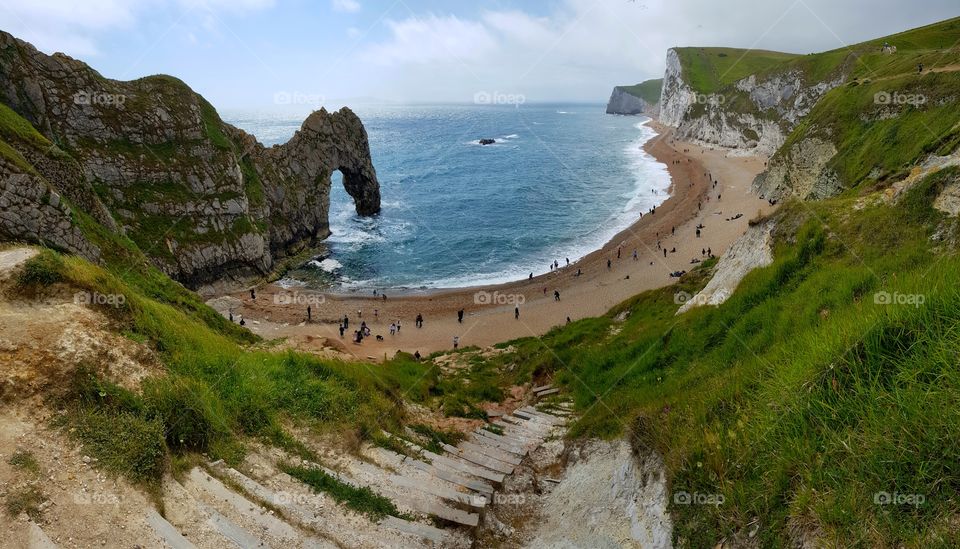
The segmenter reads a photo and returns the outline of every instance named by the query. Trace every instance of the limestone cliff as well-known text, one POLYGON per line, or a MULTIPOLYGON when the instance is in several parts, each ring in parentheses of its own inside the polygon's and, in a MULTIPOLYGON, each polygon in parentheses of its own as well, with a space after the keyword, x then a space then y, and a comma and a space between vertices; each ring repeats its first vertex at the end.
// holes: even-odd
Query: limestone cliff
POLYGON ((380 207, 379 187, 364 127, 358 117, 346 107, 332 114, 322 109, 310 115, 291 141, 266 149, 250 135, 222 121, 212 106, 177 78, 160 75, 129 81, 108 80, 85 64, 61 54, 45 55, 26 43, 0 31, 0 151, 3 197, 0 201, 0 237, 42 242, 96 259, 98 252, 81 222, 84 217, 130 239, 164 272, 192 287, 227 278, 257 276, 269 272, 277 261, 329 236, 328 217, 331 173, 339 169, 361 215, 376 214, 380 207))
MULTIPOLYGON (((748 153, 770 155, 782 145, 791 131, 825 93, 845 81, 843 73, 833 74, 823 81, 810 78, 805 72, 786 62, 779 66, 774 63, 764 70, 727 83, 721 78, 714 85, 706 86, 694 76, 685 73, 694 70, 693 62, 685 68, 684 57, 686 49, 671 48, 667 53, 661 100, 660 121, 677 128, 676 135, 682 139, 743 150, 748 153)), ((720 77, 728 73, 720 70, 720 77)))
POLYGON ((606 109, 607 114, 631 115, 642 114, 654 117, 658 117, 661 80, 649 80, 633 86, 616 86, 613 90, 607 104, 606 109))

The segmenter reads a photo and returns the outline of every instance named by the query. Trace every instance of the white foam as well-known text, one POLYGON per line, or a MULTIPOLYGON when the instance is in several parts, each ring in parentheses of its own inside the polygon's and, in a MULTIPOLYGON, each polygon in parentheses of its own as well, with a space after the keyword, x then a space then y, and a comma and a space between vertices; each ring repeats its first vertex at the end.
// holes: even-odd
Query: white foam
POLYGON ((311 260, 308 264, 309 266, 320 269, 326 272, 331 273, 343 267, 342 263, 332 258, 327 258, 320 261, 315 260, 311 260))

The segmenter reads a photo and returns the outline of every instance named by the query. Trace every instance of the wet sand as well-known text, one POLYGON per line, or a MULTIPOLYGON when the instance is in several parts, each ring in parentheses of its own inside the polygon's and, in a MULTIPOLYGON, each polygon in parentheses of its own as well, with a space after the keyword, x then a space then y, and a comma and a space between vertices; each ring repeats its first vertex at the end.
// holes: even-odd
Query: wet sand
POLYGON ((459 336, 460 346, 485 346, 525 336, 538 336, 567 321, 602 315, 618 303, 643 291, 672 284, 671 272, 694 269, 691 259, 702 259, 701 250, 710 247, 714 255, 721 255, 747 228, 748 220, 775 208, 749 191, 753 178, 764 169, 765 157, 727 157, 725 149, 711 149, 672 140, 672 130, 655 122, 648 123, 659 133, 644 146, 645 150, 668 167, 671 178, 670 197, 651 214, 647 213, 601 248, 566 266, 564 257, 558 270, 535 274, 534 278, 505 284, 392 295, 382 296, 310 292, 268 284, 256 289, 256 300, 251 300, 248 291, 236 292, 210 301, 221 313, 231 308, 235 317, 242 315, 251 330, 267 339, 286 338, 291 347, 309 351, 335 350, 360 359, 381 360, 399 350, 424 354, 453 348, 453 336, 459 336), (374 334, 359 344, 353 343, 351 334, 365 320, 374 334), (342 340, 337 326, 346 314, 351 322, 342 340), (390 323, 400 320, 401 330, 391 337, 390 323), (414 327, 418 312, 424 316, 423 328, 414 327), (312 321, 306 322, 307 304, 312 308, 312 321), (462 324, 457 322, 457 310, 465 310, 462 324), (697 224, 704 224, 700 239, 695 235, 697 224), (514 319, 516 302, 520 309, 520 319, 514 319), (555 300, 554 291, 560 291, 560 301, 555 300), (741 219, 725 220, 742 213, 741 219), (657 248, 658 240, 668 254, 657 248), (640 258, 633 260, 634 248, 640 258))

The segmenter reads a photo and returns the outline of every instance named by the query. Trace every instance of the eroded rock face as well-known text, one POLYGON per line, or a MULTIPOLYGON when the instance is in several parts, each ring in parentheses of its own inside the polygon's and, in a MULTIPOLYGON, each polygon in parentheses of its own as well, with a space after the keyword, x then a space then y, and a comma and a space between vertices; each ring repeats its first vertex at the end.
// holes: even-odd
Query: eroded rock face
POLYGON ((697 94, 686 82, 678 53, 673 48, 667 51, 666 67, 661 97, 660 120, 664 123, 677 128, 675 134, 678 138, 703 144, 739 149, 748 154, 772 155, 785 141, 790 132, 810 111, 823 95, 845 81, 842 74, 827 81, 807 82, 802 72, 797 70, 769 74, 748 76, 713 94, 697 94))
POLYGON ((617 85, 613 91, 606 107, 606 114, 634 115, 639 114, 647 114, 652 116, 656 116, 657 108, 656 104, 651 105, 641 98, 627 92, 617 85))
MULTIPOLYGON (((34 175, 108 229, 127 235, 164 271, 192 288, 227 278, 245 278, 269 272, 277 261, 329 236, 328 214, 331 173, 341 170, 347 192, 354 198, 359 215, 373 215, 380 210, 379 186, 370 155, 367 135, 359 118, 347 108, 331 114, 322 109, 310 115, 290 142, 267 149, 246 133, 223 122, 210 104, 178 79, 161 75, 125 82, 106 79, 85 64, 61 54, 47 56, 26 43, 0 31, 0 101, 36 128, 42 136, 26 140, 6 132, 0 138, 25 158, 27 166, 18 170, 34 175)), ((3 186, 16 196, 32 196, 23 178, 11 179, 13 160, 8 159, 3 186)), ((53 214, 41 224, 58 225, 61 220, 53 214)), ((79 254, 83 245, 57 246, 79 254)), ((63 232, 59 240, 77 241, 63 232)))
POLYGON ((757 176, 753 183, 754 191, 767 198, 780 198, 791 195, 804 199, 821 199, 832 196, 842 191, 843 187, 836 172, 827 165, 837 151, 833 143, 823 139, 810 137, 799 141, 788 148, 780 151, 771 159, 767 170, 757 176))

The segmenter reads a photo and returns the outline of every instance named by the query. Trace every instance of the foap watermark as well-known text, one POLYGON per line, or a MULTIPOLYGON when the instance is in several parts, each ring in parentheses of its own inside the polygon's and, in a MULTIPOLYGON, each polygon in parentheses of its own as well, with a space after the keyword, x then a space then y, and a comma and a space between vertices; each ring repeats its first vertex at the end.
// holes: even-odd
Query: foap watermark
POLYGON ((491 292, 483 291, 479 291, 474 294, 474 302, 478 305, 522 305, 525 301, 525 295, 517 293, 501 293, 497 291, 491 292))
POLYGON ((903 494, 896 492, 891 492, 881 491, 874 494, 873 500, 876 505, 895 505, 899 506, 904 505, 909 505, 917 507, 925 503, 926 497, 922 494, 903 494))
POLYGON ((120 505, 123 499, 121 495, 108 492, 89 492, 83 491, 73 493, 73 502, 78 505, 120 505))
POLYGON ((922 94, 896 92, 881 91, 874 94, 874 103, 880 105, 910 105, 917 107, 927 102, 926 96, 922 94))
POLYGON ((712 293, 707 293, 701 292, 694 295, 684 291, 680 291, 674 294, 674 304, 681 305, 691 303, 695 306, 700 306, 721 303, 729 297, 729 290, 722 288, 712 293))
POLYGON ((307 305, 305 306, 320 305, 325 303, 326 298, 324 294, 312 293, 303 293, 295 291, 281 291, 273 295, 273 300, 275 305, 307 305))
POLYGON ((103 293, 97 292, 81 291, 75 293, 73 301, 78 305, 86 305, 109 306, 120 308, 126 304, 126 298, 124 294, 103 293))
POLYGON ((725 501, 725 497, 721 494, 701 493, 697 492, 691 493, 684 491, 679 491, 674 493, 673 498, 674 503, 678 505, 708 505, 721 506, 725 501))
POLYGON ((474 103, 478 105, 520 105, 525 103, 525 95, 512 93, 479 91, 473 95, 474 103))
POLYGON ((489 503, 497 505, 526 505, 526 495, 521 493, 495 493, 489 496, 479 495, 472 496, 471 501, 471 505, 477 507, 481 507, 489 503))
POLYGON ((126 100, 126 96, 122 94, 116 94, 104 92, 93 92, 85 90, 80 90, 73 95, 73 102, 78 105, 120 106, 124 104, 126 100))
POLYGON ((878 305, 911 305, 915 307, 919 307, 925 303, 925 296, 922 294, 907 294, 896 292, 891 293, 884 291, 879 291, 874 294, 874 303, 878 305))
POLYGON ((303 506, 310 505, 316 502, 316 495, 294 493, 283 491, 275 492, 271 502, 275 505, 298 505, 303 506))
POLYGON ((701 104, 715 106, 723 105, 726 101, 725 95, 717 94, 708 94, 693 92, 690 93, 691 104, 701 104))
POLYGON ((274 104, 281 105, 321 105, 325 102, 325 98, 322 94, 307 93, 296 91, 279 91, 273 94, 274 104))

